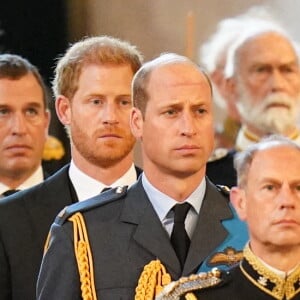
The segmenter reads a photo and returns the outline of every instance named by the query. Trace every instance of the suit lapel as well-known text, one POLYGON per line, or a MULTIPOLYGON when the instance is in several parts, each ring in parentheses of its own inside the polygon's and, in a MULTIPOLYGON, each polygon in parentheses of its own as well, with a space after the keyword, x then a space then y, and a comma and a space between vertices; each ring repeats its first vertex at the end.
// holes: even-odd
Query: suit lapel
POLYGON ((177 278, 180 274, 180 265, 167 233, 163 227, 142 186, 141 177, 136 184, 128 191, 128 194, 125 200, 124 209, 121 217, 123 222, 136 224, 136 230, 133 237, 135 241, 147 251, 153 255, 154 259, 158 259, 162 262, 173 277, 177 278))
POLYGON ((207 179, 206 184, 206 190, 197 224, 191 240, 191 244, 183 272, 183 275, 187 275, 193 273, 211 252, 227 237, 228 233, 221 223, 222 220, 232 218, 233 216, 228 204, 228 200, 223 197, 211 183, 207 179))

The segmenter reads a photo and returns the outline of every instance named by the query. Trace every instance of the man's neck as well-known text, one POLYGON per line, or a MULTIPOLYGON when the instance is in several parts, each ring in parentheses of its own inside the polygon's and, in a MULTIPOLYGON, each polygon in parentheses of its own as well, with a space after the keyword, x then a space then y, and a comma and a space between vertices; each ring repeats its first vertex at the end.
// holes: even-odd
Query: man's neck
POLYGON ((18 170, 13 172, 9 172, 1 173, 0 176, 0 182, 2 183, 11 189, 15 189, 21 185, 22 184, 36 172, 39 166, 38 166, 33 169, 24 171, 22 171, 18 170))
POLYGON ((114 182, 125 174, 129 169, 132 165, 133 161, 132 153, 126 156, 126 157, 115 164, 107 167, 98 166, 82 158, 79 159, 75 157, 72 158, 76 166, 83 172, 94 179, 108 186, 109 186, 114 182))
POLYGON ((154 168, 144 163, 143 168, 145 174, 150 183, 157 189, 175 200, 179 202, 183 201, 198 187, 200 183, 203 179, 205 175, 205 169, 192 174, 183 176, 179 175, 162 172, 159 168, 155 167, 154 168))

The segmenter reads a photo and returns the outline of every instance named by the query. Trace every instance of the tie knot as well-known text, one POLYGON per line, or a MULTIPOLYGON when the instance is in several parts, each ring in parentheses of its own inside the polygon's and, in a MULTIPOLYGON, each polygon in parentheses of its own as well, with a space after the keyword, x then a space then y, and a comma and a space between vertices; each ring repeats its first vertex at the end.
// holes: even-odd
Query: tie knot
POLYGON ((174 223, 184 223, 185 221, 186 216, 191 206, 189 203, 186 202, 182 204, 177 204, 173 207, 174 215, 174 223))

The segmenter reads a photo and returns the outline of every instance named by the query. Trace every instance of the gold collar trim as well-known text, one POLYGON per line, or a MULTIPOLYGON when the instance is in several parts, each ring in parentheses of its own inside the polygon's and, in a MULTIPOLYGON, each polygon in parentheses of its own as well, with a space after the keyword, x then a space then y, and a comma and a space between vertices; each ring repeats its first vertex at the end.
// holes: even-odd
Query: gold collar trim
POLYGON ((257 287, 273 297, 278 300, 287 299, 287 300, 291 299, 300 292, 300 265, 290 274, 286 278, 282 278, 262 264, 252 252, 248 244, 244 249, 244 259, 240 265, 241 270, 246 277, 257 287))
MULTIPOLYGON (((258 136, 248 130, 244 128, 243 129, 242 128, 243 132, 243 133, 245 137, 249 140, 253 142, 257 142, 261 139, 258 136)), ((291 139, 292 140, 296 140, 300 135, 299 129, 295 128, 294 132, 287 137, 291 139)))

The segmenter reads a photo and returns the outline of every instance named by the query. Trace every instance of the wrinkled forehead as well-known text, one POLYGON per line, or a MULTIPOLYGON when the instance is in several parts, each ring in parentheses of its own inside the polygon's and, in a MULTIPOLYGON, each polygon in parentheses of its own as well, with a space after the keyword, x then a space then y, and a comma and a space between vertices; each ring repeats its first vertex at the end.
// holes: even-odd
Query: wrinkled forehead
POLYGON ((286 62, 297 61, 297 55, 295 47, 289 39, 283 35, 279 33, 275 32, 264 32, 266 33, 261 33, 248 38, 239 48, 237 52, 237 56, 240 61, 242 61, 247 58, 255 60, 260 58, 258 57, 265 57, 265 55, 273 55, 271 54, 277 55, 277 51, 281 53, 281 55, 277 56, 277 60, 284 59, 288 61, 286 62))

